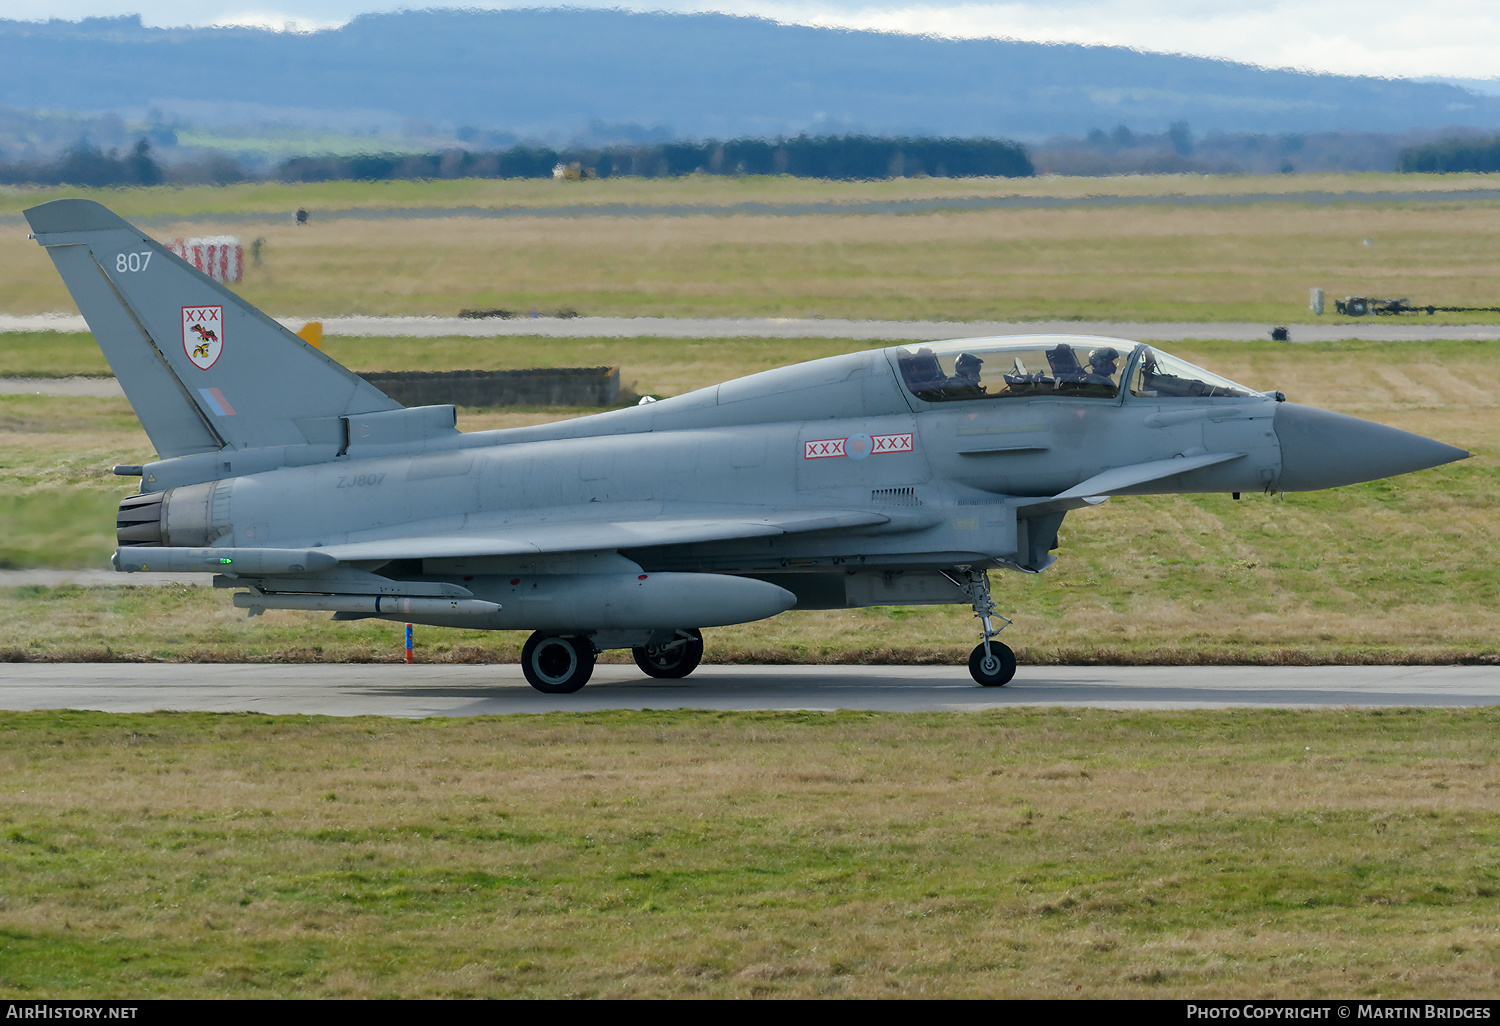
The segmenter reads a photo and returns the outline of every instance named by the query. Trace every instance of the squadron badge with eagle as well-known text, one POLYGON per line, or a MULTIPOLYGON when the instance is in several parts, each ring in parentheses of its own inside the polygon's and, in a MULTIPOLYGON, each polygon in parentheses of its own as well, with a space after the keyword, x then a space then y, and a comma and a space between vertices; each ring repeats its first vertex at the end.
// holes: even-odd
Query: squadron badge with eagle
POLYGON ((223 323, 222 306, 194 306, 182 308, 183 340, 184 350, 190 361, 200 369, 206 370, 214 365, 223 351, 223 323))

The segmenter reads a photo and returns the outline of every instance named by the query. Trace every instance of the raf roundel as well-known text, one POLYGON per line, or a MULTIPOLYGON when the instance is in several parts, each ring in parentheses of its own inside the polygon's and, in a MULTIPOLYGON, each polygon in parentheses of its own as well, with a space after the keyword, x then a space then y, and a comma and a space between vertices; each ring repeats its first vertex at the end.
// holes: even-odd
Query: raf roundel
POLYGON ((223 306, 183 306, 182 314, 183 349, 189 360, 200 369, 207 370, 215 364, 222 353, 224 343, 223 306))

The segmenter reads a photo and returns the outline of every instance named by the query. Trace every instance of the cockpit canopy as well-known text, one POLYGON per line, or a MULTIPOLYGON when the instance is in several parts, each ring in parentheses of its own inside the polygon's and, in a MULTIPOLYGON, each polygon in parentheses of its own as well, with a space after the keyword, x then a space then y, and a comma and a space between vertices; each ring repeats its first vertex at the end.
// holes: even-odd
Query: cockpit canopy
POLYGON ((1129 379, 1131 395, 1142 397, 1253 397, 1259 393, 1138 342, 1081 336, 1026 336, 927 343, 898 347, 894 351, 903 382, 916 398, 929 402, 1061 396, 1118 399, 1123 382, 1129 379))

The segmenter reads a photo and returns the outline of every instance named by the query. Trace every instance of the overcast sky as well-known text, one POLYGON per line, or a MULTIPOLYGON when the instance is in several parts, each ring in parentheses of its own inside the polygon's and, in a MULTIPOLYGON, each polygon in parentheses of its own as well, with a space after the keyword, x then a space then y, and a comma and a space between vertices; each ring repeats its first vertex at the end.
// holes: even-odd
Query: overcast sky
MULTIPOLYGON (((607 0, 571 0, 568 6, 619 7, 636 10, 709 11, 763 16, 786 23, 940 35, 1119 45, 1149 50, 1220 57, 1266 66, 1389 77, 1442 77, 1488 79, 1500 74, 1500 4, 1493 0, 1070 0, 1022 0, 1006 3, 957 3, 929 0, 885 3, 856 0, 731 0, 715 4, 681 0, 621 4, 607 0)), ((336 27, 359 14, 420 5, 399 0, 3 0, 0 17, 28 20, 139 13, 152 26, 241 24, 309 29, 336 27)), ((474 0, 453 6, 489 8, 562 6, 543 3, 474 0)))

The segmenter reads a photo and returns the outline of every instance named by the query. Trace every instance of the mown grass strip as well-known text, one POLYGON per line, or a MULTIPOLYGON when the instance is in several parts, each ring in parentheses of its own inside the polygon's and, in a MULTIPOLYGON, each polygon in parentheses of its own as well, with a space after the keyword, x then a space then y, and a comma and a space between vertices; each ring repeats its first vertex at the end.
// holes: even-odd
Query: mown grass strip
POLYGON ((1492 924, 1500 910, 1500 710, 1127 712, 1024 709, 972 714, 617 712, 417 721, 192 714, 0 713, 0 983, 11 996, 675 996, 825 995, 1350 997, 1495 996, 1500 947, 1492 924))

